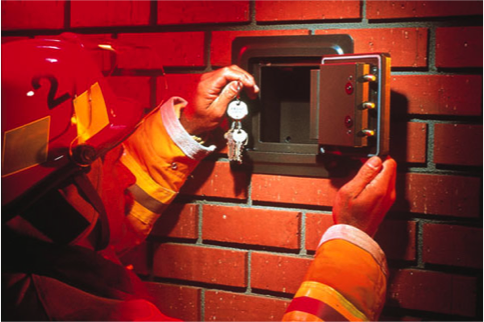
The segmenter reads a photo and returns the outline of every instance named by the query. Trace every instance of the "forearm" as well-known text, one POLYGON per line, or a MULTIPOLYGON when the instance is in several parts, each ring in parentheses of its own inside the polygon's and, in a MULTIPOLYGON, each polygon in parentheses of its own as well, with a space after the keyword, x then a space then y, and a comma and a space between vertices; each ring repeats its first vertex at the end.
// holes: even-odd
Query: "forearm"
POLYGON ((348 320, 377 320, 384 304, 388 273, 385 256, 378 245, 365 233, 351 226, 343 225, 334 225, 324 234, 314 260, 301 286, 286 313, 283 320, 301 320, 312 318, 323 320, 333 320, 342 318, 348 320))
POLYGON ((147 117, 134 134, 123 143, 125 151, 120 161, 136 176, 136 183, 128 189, 134 200, 132 207, 127 218, 134 230, 133 234, 137 235, 138 243, 148 235, 156 221, 164 210, 176 196, 189 175, 203 158, 213 151, 216 147, 206 147, 196 142, 184 129, 178 120, 180 109, 186 105, 185 101, 179 98, 172 98, 147 117))

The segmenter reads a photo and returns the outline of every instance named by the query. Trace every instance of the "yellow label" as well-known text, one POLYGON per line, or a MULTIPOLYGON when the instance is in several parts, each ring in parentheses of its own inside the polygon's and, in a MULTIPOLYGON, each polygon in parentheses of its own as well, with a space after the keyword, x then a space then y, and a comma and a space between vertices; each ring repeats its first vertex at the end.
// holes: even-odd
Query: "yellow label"
POLYGON ((2 176, 6 176, 29 168, 46 161, 48 154, 48 148, 50 116, 48 116, 17 128, 5 132, 3 139, 2 164, 2 176))
POLYGON ((96 83, 89 89, 73 100, 76 117, 75 115, 75 122, 77 126, 78 140, 80 144, 85 142, 99 132, 109 124, 109 119, 106 106, 101 89, 98 83, 96 83))

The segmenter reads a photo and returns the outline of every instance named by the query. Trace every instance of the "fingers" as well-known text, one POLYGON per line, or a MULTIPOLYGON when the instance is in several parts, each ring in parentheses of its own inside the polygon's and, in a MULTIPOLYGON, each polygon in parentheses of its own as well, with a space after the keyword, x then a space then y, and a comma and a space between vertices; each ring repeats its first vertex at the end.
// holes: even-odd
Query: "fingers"
MULTIPOLYGON (((231 65, 233 66, 223 68, 214 72, 210 73, 213 78, 214 76, 214 87, 219 93, 229 83, 235 81, 240 82, 241 88, 245 88, 246 91, 250 98, 255 98, 259 90, 258 86, 255 83, 254 77, 236 65, 231 65)), ((236 96, 237 92, 236 92, 232 98, 236 96)))
POLYGON ((389 176, 389 178, 387 182, 390 195, 390 199, 391 198, 393 202, 396 198, 396 182, 397 166, 396 162, 392 158, 388 158, 383 164, 383 168, 382 173, 384 173, 383 176, 389 176))
POLYGON ((258 86, 255 83, 253 76, 246 71, 242 69, 238 66, 237 65, 233 65, 227 68, 227 72, 231 73, 233 72, 235 77, 238 77, 235 79, 230 79, 232 80, 236 80, 241 82, 243 86, 244 87, 248 89, 252 89, 252 92, 258 92, 259 90, 258 86))
POLYGON ((223 68, 211 73, 211 77, 206 79, 207 83, 212 83, 211 89, 208 93, 213 101, 211 102, 210 107, 215 116, 219 118, 223 116, 228 105, 233 99, 239 95, 239 94, 243 87, 248 93, 250 98, 254 98, 257 94, 259 90, 252 75, 249 74, 236 65, 231 65, 233 66, 223 68))
POLYGON ((360 169, 356 176, 348 183, 346 188, 354 193, 355 197, 359 195, 372 180, 380 173, 382 166, 382 162, 380 158, 375 156, 366 161, 366 162, 360 169))
POLYGON ((364 231, 370 236, 374 236, 381 222, 395 200, 396 163, 393 159, 389 158, 384 162, 378 157, 372 157, 362 166, 355 178, 346 185, 341 188, 336 197, 333 209, 333 216, 335 223, 342 223, 354 226, 364 231))
POLYGON ((374 184, 376 185, 380 185, 384 187, 389 187, 394 186, 395 181, 396 177, 396 163, 393 159, 389 158, 382 164, 382 171, 375 177, 374 184))
POLYGON ((198 84, 193 102, 185 110, 183 120, 188 122, 188 118, 192 124, 184 125, 185 129, 189 128, 192 130, 191 134, 195 134, 212 130, 217 127, 224 116, 228 105, 239 93, 244 88, 248 92, 250 97, 255 98, 259 90, 253 77, 248 73, 234 64, 233 66, 222 68, 202 75, 198 84))
POLYGON ((392 204, 396 197, 395 185, 396 179, 396 170, 397 166, 395 161, 389 157, 382 165, 382 170, 371 182, 368 187, 368 193, 384 196, 384 198, 390 200, 392 204))
POLYGON ((217 110, 221 109, 221 114, 225 114, 225 109, 230 102, 237 96, 241 88, 238 82, 239 81, 232 81, 226 86, 225 87, 220 94, 214 101, 212 104, 212 107, 217 110))

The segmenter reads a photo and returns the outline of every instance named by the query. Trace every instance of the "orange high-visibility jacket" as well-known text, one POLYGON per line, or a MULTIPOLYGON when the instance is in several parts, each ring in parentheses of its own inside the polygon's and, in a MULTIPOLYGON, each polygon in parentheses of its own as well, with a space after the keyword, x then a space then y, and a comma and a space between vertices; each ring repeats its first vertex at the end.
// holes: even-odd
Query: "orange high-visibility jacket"
POLYGON ((378 319, 385 301, 388 270, 384 254, 376 242, 364 232, 352 226, 346 225, 334 225, 324 233, 315 257, 300 287, 289 306, 282 320, 287 321, 374 321, 378 319))
MULTIPOLYGON (((335 225, 324 234, 314 260, 302 284, 290 305, 283 319, 287 321, 296 320, 332 321, 337 320, 374 320, 378 318, 384 304, 388 272, 384 254, 376 242, 368 235, 354 227, 345 225, 335 225)), ((130 189, 138 200, 130 216, 140 220, 138 226, 146 228, 146 234, 158 216, 149 210, 157 207, 161 210, 170 202, 189 174, 197 164, 199 159, 208 154, 215 147, 205 148, 194 142, 175 119, 185 101, 176 98, 168 102, 161 111, 163 126, 158 118, 148 119, 140 130, 125 143, 127 151, 121 161, 137 176, 137 185, 130 189), (152 131, 153 127, 159 128, 159 132, 163 133, 167 132, 168 137, 152 131), (146 142, 153 144, 152 148, 146 147, 146 142)))
MULTIPOLYGON (((93 229, 88 229, 72 242, 72 249, 28 242, 12 251, 9 262, 17 260, 17 254, 30 272, 20 270, 6 273, 2 270, 2 294, 12 305, 7 306, 14 311, 13 316, 37 321, 40 317, 61 320, 82 320, 86 319, 103 320, 155 320, 170 319, 162 314, 143 293, 140 280, 120 265, 115 255, 121 253, 144 240, 163 211, 175 197, 189 175, 202 159, 214 150, 214 146, 206 147, 198 143, 186 132, 178 121, 180 110, 188 103, 176 97, 169 100, 147 117, 137 130, 123 143, 122 148, 112 153, 114 157, 107 156, 100 167, 104 173, 106 183, 98 186, 118 193, 127 185, 133 199, 128 201, 121 196, 108 201, 106 205, 111 232, 109 247, 101 252, 93 252, 81 246, 93 229), (39 258, 34 265, 28 259, 33 257, 39 258), (123 206, 127 201, 131 207, 123 206)), ((387 273, 384 255, 376 243, 364 233, 350 226, 335 225, 326 232, 312 264, 299 290, 284 316, 284 320, 376 320, 383 306, 387 273)), ((31 228, 30 237, 40 235, 31 228)), ((16 232, 23 225, 9 227, 16 232)), ((41 240, 48 241, 49 236, 42 234, 41 240)))
POLYGON ((162 314, 154 304, 139 277, 122 265, 118 256, 144 240, 151 230, 155 221, 175 197, 188 176, 205 155, 213 151, 216 147, 205 147, 196 142, 183 128, 178 120, 180 109, 187 103, 179 98, 172 98, 148 116, 136 130, 123 144, 110 151, 102 158, 95 161, 87 175, 103 202, 106 214, 110 232, 108 248, 95 252, 91 247, 97 244, 99 231, 95 227, 99 217, 92 205, 83 198, 75 186, 64 187, 61 193, 73 208, 51 205, 49 200, 42 212, 35 208, 28 216, 18 215, 2 227, 2 238, 8 239, 10 247, 2 248, 2 316, 9 320, 61 320, 66 321, 97 320, 127 321, 132 320, 163 321, 172 319, 162 314), (57 242, 56 235, 75 232, 63 239, 70 241, 68 246, 57 242), (79 229, 71 229, 79 223, 79 229), (126 194, 126 187, 130 193, 126 194))
POLYGON ((134 198, 134 203, 127 218, 134 229, 134 235, 123 237, 123 244, 116 248, 121 250, 134 244, 138 244, 144 240, 163 211, 173 200, 188 177, 203 158, 215 150, 215 146, 205 147, 192 138, 178 121, 181 109, 185 107, 187 102, 181 98, 173 97, 166 102, 157 110, 145 119, 137 131, 123 143, 124 151, 120 161, 125 166, 136 176, 136 183, 128 189, 134 198))

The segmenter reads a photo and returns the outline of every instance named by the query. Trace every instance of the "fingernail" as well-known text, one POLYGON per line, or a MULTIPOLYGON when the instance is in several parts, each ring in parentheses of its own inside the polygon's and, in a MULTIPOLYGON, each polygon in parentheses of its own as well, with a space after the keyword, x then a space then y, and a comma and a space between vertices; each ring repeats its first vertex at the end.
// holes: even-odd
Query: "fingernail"
POLYGON ((233 81, 235 82, 231 82, 227 87, 226 86, 222 92, 222 95, 225 95, 231 99, 237 97, 238 93, 238 86, 237 81, 233 81))
POLYGON ((375 170, 379 169, 379 168, 381 165, 381 159, 378 157, 372 157, 367 161, 367 165, 375 170))
POLYGON ((247 76, 248 75, 243 75, 244 78, 247 84, 249 84, 250 87, 253 83, 252 79, 247 76))

